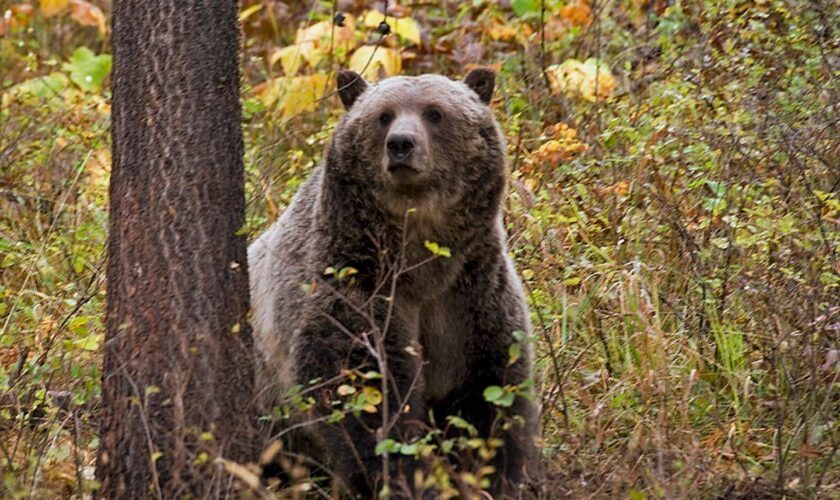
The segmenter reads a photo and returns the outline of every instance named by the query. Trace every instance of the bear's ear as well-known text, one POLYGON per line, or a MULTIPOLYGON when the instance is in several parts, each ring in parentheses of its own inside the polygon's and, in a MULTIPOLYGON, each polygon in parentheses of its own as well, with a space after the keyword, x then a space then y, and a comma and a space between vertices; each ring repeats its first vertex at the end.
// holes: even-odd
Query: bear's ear
POLYGON ((342 70, 338 72, 337 81, 338 87, 337 89, 340 99, 346 110, 349 110, 360 95, 368 88, 368 84, 361 75, 353 71, 347 70, 342 70))
POLYGON ((478 94, 482 102, 489 104, 492 98, 495 82, 495 71, 488 68, 477 68, 470 71, 463 80, 465 84, 478 94))

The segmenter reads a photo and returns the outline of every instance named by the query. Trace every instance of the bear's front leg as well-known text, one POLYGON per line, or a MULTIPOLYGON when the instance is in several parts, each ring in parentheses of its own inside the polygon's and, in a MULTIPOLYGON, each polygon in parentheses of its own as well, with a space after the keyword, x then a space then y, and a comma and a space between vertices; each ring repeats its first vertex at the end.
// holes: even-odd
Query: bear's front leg
POLYGON ((530 323, 521 285, 510 264, 499 258, 499 263, 495 265, 485 262, 473 265, 494 271, 465 273, 472 278, 457 284, 455 294, 462 312, 452 334, 465 335, 464 361, 466 372, 462 382, 452 389, 447 397, 435 404, 435 418, 440 423, 449 415, 458 415, 474 426, 482 438, 501 438, 503 443, 491 462, 496 471, 492 480, 491 491, 498 499, 513 495, 535 457, 534 439, 536 432, 537 410, 532 401, 519 393, 511 402, 505 398, 489 403, 483 395, 490 385, 509 389, 523 384, 532 377, 532 352, 527 337, 530 333, 530 323), (519 353, 511 357, 510 346, 519 343, 519 353))
POLYGON ((381 314, 374 314, 376 322, 359 315, 358 310, 334 303, 330 313, 309 324, 300 335, 299 350, 301 357, 297 377, 304 384, 316 380, 315 385, 323 384, 316 392, 319 424, 317 432, 323 442, 324 453, 332 470, 354 497, 371 498, 383 487, 386 476, 391 492, 409 491, 415 465, 410 458, 390 455, 387 466, 382 456, 376 454, 377 443, 386 437, 404 443, 411 439, 423 413, 423 404, 419 394, 421 361, 408 349, 410 338, 400 317, 390 320, 384 334, 381 328, 381 314), (382 374, 381 378, 370 373, 382 374))

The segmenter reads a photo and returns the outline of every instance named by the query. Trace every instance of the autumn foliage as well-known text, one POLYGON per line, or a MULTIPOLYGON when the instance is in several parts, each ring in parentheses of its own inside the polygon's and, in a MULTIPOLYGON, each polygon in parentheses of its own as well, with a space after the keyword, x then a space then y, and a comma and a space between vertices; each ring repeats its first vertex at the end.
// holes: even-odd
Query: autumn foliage
MULTIPOLYGON (((402 2, 294 2, 248 0, 241 7, 247 222, 241 231, 252 238, 276 219, 320 156, 342 108, 333 93, 337 69, 350 67, 373 81, 396 74, 440 73, 459 78, 475 65, 492 66, 499 74, 494 109, 506 135, 512 176, 504 209, 512 254, 525 281, 537 340, 535 393, 542 407, 541 475, 527 489, 534 497, 675 498, 829 497, 840 483, 838 379, 840 375, 840 143, 836 120, 840 110, 840 10, 833 1, 713 0, 686 2, 655 0, 545 0, 402 2)), ((101 373, 107 192, 110 164, 110 1, 33 0, 3 4, 0 13, 0 466, 2 497, 84 496, 98 488, 93 476, 101 373)), ((259 485, 257 463, 227 464, 246 494, 284 495, 289 484, 259 485)), ((306 477, 293 486, 299 491, 316 488, 306 477)), ((458 477, 479 491, 482 478, 458 477)))

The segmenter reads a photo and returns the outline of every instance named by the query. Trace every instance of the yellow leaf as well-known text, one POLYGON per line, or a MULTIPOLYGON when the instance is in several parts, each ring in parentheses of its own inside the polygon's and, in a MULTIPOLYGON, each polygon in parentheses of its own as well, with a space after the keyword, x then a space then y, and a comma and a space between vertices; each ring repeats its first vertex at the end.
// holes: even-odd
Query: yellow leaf
POLYGON ((369 10, 364 14, 363 19, 364 25, 370 28, 378 27, 383 20, 389 24, 391 31, 406 40, 418 45, 421 45, 421 37, 420 26, 418 22, 412 18, 408 17, 399 18, 387 17, 377 10, 369 10))
POLYGON ((548 66, 547 70, 553 93, 577 93, 589 101, 594 101, 598 98, 608 98, 616 88, 616 82, 608 67, 593 57, 582 63, 575 59, 570 59, 559 65, 548 66))
POLYGON ((322 21, 314 24, 306 28, 299 29, 296 34, 295 44, 301 43, 310 42, 318 44, 324 44, 327 50, 331 36, 336 43, 351 41, 355 38, 355 19, 351 14, 346 14, 343 27, 338 26, 329 21, 322 21))
POLYGON ((60 13, 67 7, 69 0, 40 0, 40 10, 42 14, 46 17, 50 17, 56 15, 60 13))
POLYGON ((276 49, 270 57, 268 65, 273 66, 279 59, 285 75, 292 76, 296 74, 303 62, 303 57, 299 47, 294 45, 278 49, 276 49))
POLYGON ((373 28, 378 27, 381 21, 385 20, 387 21, 386 17, 380 12, 374 9, 372 9, 364 13, 362 17, 363 23, 366 27, 373 28))
POLYGON ((366 402, 371 405, 379 405, 382 401, 382 395, 380 391, 374 387, 369 386, 365 386, 362 390, 366 398, 366 402))
POLYGON ((240 12, 239 19, 240 22, 243 22, 253 15, 260 11, 264 5, 258 3, 244 9, 240 12))
POLYGON ((348 68, 362 74, 367 80, 374 81, 380 79, 380 71, 386 76, 392 76, 398 74, 401 70, 401 59, 399 51, 396 49, 386 47, 369 45, 364 45, 356 50, 351 57, 348 63, 348 68))
POLYGON ((318 100, 324 95, 327 83, 327 76, 323 74, 312 74, 314 75, 278 77, 258 86, 254 90, 260 96, 267 107, 274 106, 281 111, 283 119, 289 118, 305 111, 311 111, 315 109, 318 100))
POLYGON ((417 45, 421 45, 421 37, 420 26, 418 22, 411 18, 402 18, 398 19, 395 19, 391 29, 400 37, 417 45))
POLYGON ((519 32, 517 28, 509 24, 497 23, 493 23, 486 31, 490 38, 497 41, 501 40, 506 42, 514 40, 517 36, 519 32))
POLYGON ((308 27, 299 29, 296 34, 295 44, 298 44, 307 42, 320 43, 322 39, 329 36, 332 27, 332 23, 327 21, 322 21, 313 24, 308 27))
POLYGON ((71 16, 76 22, 83 26, 96 26, 101 36, 106 35, 106 22, 104 14, 100 8, 88 2, 81 0, 70 0, 71 16))
POLYGON ((355 39, 355 19, 349 13, 345 18, 343 27, 335 26, 331 21, 322 21, 297 31, 294 45, 301 57, 312 66, 316 65, 330 53, 332 41, 333 49, 340 46, 348 48, 350 43, 355 39))
POLYGON ((433 255, 438 256, 447 257, 447 258, 451 257, 451 250, 447 247, 438 245, 438 243, 425 240, 424 245, 433 255))

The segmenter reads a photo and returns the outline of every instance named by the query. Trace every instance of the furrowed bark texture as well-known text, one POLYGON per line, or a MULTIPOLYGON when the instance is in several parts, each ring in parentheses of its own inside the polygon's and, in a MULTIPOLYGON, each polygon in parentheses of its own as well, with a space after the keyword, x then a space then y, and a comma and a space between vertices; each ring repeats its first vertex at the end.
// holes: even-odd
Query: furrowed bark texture
POLYGON ((240 124, 237 5, 236 0, 115 0, 113 11, 112 139, 113 163, 110 190, 110 220, 106 341, 105 345, 100 450, 96 469, 102 496, 111 498, 224 496, 227 480, 212 463, 215 456, 247 461, 252 450, 253 431, 251 406, 253 389, 252 342, 247 324, 248 296, 246 240, 236 234, 244 222, 243 146, 240 124))

